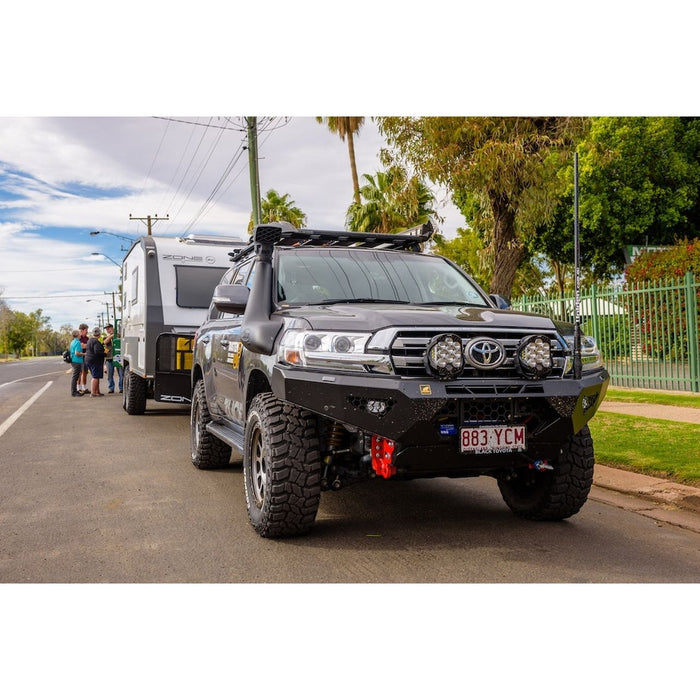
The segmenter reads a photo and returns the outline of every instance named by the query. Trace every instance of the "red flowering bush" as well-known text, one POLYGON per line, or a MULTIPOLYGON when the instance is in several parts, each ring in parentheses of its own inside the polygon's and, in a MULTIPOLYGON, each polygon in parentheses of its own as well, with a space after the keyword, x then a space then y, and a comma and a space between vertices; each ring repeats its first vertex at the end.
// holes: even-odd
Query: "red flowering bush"
MULTIPOLYGON (((687 298, 684 281, 687 272, 692 273, 697 281, 700 276, 700 239, 686 241, 662 251, 644 253, 625 269, 625 273, 628 289, 644 288, 652 290, 649 297, 650 301, 636 307, 633 313, 639 317, 633 321, 638 322, 644 351, 653 356, 672 359, 682 359, 688 357, 688 329, 687 298)), ((696 284, 697 303, 700 309, 700 290, 696 284)))

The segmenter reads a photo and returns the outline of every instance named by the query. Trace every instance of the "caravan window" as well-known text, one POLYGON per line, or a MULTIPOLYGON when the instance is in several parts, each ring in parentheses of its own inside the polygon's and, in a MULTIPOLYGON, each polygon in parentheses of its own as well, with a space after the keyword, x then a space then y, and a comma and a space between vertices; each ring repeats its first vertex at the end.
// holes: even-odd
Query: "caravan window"
POLYGON ((132 273, 131 278, 131 303, 134 304, 138 301, 138 273, 139 269, 137 266, 132 273))
POLYGON ((207 309, 210 305, 214 289, 227 268, 220 267, 184 266, 175 266, 176 280, 176 302, 178 307, 207 309))

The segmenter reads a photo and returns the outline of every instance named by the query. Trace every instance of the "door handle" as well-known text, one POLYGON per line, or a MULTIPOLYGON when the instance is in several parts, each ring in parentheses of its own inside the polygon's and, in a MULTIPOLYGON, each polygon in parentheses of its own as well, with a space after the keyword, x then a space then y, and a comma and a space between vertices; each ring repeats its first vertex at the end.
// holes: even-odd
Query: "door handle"
POLYGON ((204 336, 204 337, 200 339, 203 344, 207 344, 210 342, 210 338, 208 336, 204 336))
POLYGON ((220 343, 222 347, 229 347, 230 343, 229 341, 224 339, 225 340, 221 340, 220 343))

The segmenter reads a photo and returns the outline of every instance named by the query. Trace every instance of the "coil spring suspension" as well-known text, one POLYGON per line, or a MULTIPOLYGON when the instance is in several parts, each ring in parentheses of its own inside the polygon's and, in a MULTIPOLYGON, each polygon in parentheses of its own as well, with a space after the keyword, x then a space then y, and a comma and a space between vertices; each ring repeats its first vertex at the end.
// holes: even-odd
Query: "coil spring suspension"
POLYGON ((327 439, 329 448, 332 450, 339 447, 342 443, 345 433, 345 428, 339 423, 335 422, 329 425, 327 439))

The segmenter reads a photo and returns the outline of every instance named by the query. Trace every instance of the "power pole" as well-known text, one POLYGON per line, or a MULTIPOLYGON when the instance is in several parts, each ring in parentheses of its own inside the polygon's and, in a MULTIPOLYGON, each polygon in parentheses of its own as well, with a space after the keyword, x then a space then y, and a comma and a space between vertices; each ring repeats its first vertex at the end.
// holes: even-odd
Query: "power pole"
POLYGON ((158 215, 153 216, 149 215, 146 217, 133 217, 130 213, 129 220, 137 220, 141 221, 146 222, 147 226, 147 235, 152 236, 152 222, 163 220, 169 220, 169 215, 166 215, 166 217, 158 217, 158 215))
POLYGON ((246 117, 247 133, 249 157, 249 165, 253 226, 257 225, 261 223, 262 217, 260 191, 258 163, 257 130, 257 117, 246 117))

